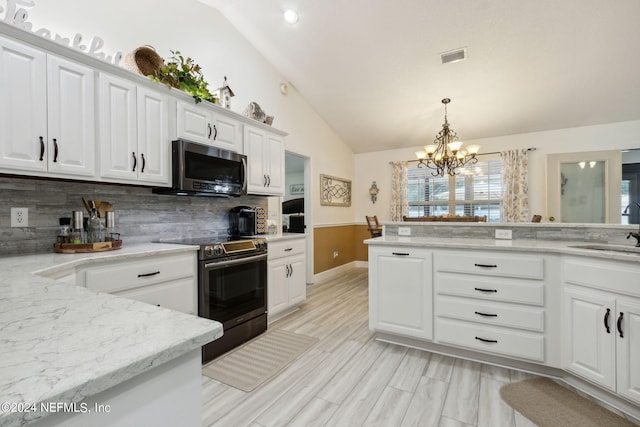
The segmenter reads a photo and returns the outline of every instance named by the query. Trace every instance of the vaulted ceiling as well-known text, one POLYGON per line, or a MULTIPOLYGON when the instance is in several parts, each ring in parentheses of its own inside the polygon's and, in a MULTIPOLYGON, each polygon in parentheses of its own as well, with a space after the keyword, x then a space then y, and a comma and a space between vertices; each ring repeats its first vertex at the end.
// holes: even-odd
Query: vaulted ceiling
POLYGON ((452 127, 463 140, 640 119, 640 1, 634 0, 333 0, 199 0, 219 10, 279 71, 307 100, 314 109, 356 153, 422 145, 431 142, 443 123, 442 98, 449 97, 448 117, 452 127), (467 49, 467 60, 443 65, 439 54, 463 47, 467 49), (300 19, 294 24, 285 23, 281 15, 287 7, 297 11, 300 19))

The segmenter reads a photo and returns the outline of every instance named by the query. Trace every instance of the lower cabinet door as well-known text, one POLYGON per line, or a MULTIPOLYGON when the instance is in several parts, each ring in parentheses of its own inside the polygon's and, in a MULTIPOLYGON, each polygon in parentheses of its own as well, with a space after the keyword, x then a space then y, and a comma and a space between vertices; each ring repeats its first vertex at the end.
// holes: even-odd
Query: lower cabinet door
POLYGON ((267 297, 268 313, 270 317, 286 309, 289 304, 288 276, 289 260, 284 258, 268 262, 268 293, 267 297))
POLYGON ((615 334, 616 324, 615 297, 589 289, 568 288, 564 290, 562 331, 563 359, 563 365, 565 369, 613 391, 616 389, 615 360, 615 334))
POLYGON ((114 295, 125 297, 189 314, 195 314, 195 294, 197 286, 195 276, 187 278, 148 286, 114 293, 114 295))
POLYGON ((371 248, 369 252, 370 308, 370 327, 374 330, 399 334, 405 336, 431 340, 433 335, 432 280, 432 252, 413 248, 384 249, 380 248, 371 248))
POLYGON ((617 345, 617 389, 618 393, 631 400, 640 404, 640 302, 635 300, 619 298, 617 304, 615 329, 617 345))
POLYGON ((294 306, 304 302, 306 298, 306 280, 305 257, 304 255, 299 255, 297 256, 293 256, 289 258, 289 266, 290 270, 289 279, 289 305, 294 306))

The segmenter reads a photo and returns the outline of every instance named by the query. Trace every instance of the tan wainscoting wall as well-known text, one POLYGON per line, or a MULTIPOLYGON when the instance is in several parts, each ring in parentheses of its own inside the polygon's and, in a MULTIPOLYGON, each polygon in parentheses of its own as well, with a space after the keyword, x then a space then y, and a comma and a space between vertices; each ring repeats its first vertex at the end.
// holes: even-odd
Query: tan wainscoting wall
POLYGON ((319 227, 314 228, 314 274, 318 274, 323 272, 354 261, 367 261, 367 247, 362 242, 370 236, 366 225, 346 225, 319 227), (339 256, 334 259, 333 254, 336 250, 339 256))

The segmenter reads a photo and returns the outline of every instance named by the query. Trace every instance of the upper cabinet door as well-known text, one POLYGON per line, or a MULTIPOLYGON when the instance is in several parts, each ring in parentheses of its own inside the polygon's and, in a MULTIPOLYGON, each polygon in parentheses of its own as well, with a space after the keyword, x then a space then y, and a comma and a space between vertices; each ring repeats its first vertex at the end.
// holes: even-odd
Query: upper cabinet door
POLYGON ((267 189, 270 194, 279 195, 284 195, 284 143, 281 137, 267 133, 266 135, 265 160, 265 168, 267 169, 268 183, 267 189))
POLYGON ((136 115, 136 86, 132 82, 105 74, 100 74, 99 84, 100 88, 99 96, 100 114, 100 176, 107 178, 113 178, 133 180, 137 178, 137 165, 140 155, 137 148, 136 115))
POLYGON ((186 139, 191 141, 205 144, 209 144, 214 135, 214 130, 211 121, 211 112, 203 108, 180 101, 177 102, 177 129, 178 137, 186 139))
POLYGON ((48 127, 49 151, 48 162, 49 172, 55 173, 88 176, 95 176, 95 159, 94 155, 95 139, 95 122, 94 71, 88 67, 51 55, 47 55, 47 80, 48 127))
POLYGON ((248 170, 247 175, 247 189, 249 194, 266 194, 267 176, 264 168, 263 149, 265 142, 265 135, 263 131, 249 126, 244 126, 244 153, 247 157, 248 170))
POLYGON ((47 171, 47 156, 46 145, 47 141, 46 56, 43 52, 0 37, 0 168, 7 168, 19 171, 47 171))
POLYGON ((240 153, 242 150, 242 130, 241 123, 229 117, 214 112, 212 114, 214 130, 210 143, 215 146, 231 151, 240 153))
POLYGON ((169 102, 168 97, 145 87, 138 87, 137 98, 138 148, 140 155, 139 161, 138 178, 139 182, 146 182, 154 184, 169 184, 169 169, 170 149, 169 126, 169 102))

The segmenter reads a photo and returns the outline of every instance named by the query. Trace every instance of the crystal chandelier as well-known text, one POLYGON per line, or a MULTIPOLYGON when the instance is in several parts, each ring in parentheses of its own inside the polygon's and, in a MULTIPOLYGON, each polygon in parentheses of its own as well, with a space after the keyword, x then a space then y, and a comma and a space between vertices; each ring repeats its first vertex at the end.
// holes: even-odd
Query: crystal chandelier
POLYGON ((461 150, 462 142, 458 140, 456 133, 450 128, 447 118, 447 104, 451 102, 450 98, 445 98, 441 100, 445 107, 445 119, 442 130, 437 134, 434 144, 424 146, 424 151, 419 151, 415 153, 419 162, 418 167, 424 166, 434 170, 432 176, 444 176, 446 173, 452 176, 457 175, 457 169, 477 162, 476 156, 480 148, 478 145, 469 145, 465 150, 461 150))

